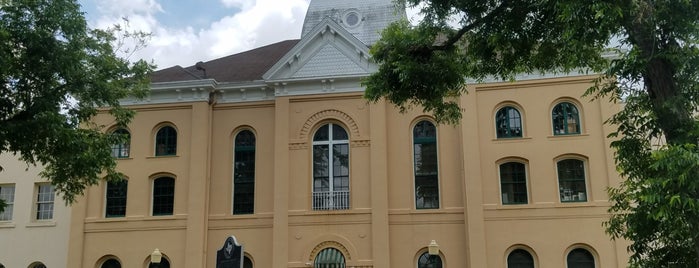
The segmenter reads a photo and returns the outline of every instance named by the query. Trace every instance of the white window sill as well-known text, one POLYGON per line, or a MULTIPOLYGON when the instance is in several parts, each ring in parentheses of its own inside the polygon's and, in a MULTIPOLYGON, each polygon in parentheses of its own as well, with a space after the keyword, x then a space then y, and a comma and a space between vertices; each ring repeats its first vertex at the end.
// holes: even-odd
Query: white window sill
POLYGON ((43 227, 54 227, 56 226, 56 222, 51 220, 46 220, 48 221, 38 221, 29 223, 25 226, 28 228, 43 227))

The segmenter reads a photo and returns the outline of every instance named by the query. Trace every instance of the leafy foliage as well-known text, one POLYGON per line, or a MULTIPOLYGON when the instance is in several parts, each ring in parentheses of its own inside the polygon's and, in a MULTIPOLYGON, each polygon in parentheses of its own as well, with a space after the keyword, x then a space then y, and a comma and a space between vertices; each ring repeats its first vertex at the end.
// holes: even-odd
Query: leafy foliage
MULTIPOLYGON (((72 202, 87 186, 96 184, 102 176, 110 180, 118 179, 122 176, 115 169, 116 164, 110 153, 110 146, 123 137, 113 136, 103 133, 90 119, 104 107, 112 107, 107 110, 115 119, 117 125, 125 126, 133 116, 133 112, 121 107, 118 100, 130 96, 142 97, 146 94, 149 81, 148 75, 154 67, 143 61, 132 63, 116 54, 112 44, 119 42, 115 34, 123 33, 123 29, 117 28, 109 31, 90 29, 75 0, 14 0, 0 6, 0 106, 0 152, 17 154, 21 160, 33 165, 41 165, 46 169, 40 174, 49 180, 63 196, 67 202, 72 202)), ((138 34, 130 37, 144 37, 138 34)))
POLYGON ((609 191, 613 204, 610 210, 611 218, 605 225, 613 238, 624 238, 630 241, 631 265, 635 267, 699 267, 699 161, 699 125, 696 118, 699 93, 699 1, 678 0, 626 0, 618 1, 596 0, 523 0, 513 1, 491 0, 401 0, 401 4, 421 7, 424 18, 416 27, 402 21, 386 29, 380 41, 371 48, 373 58, 380 66, 379 71, 365 80, 366 98, 373 101, 386 99, 404 110, 411 105, 420 105, 427 112, 433 113, 437 121, 455 124, 460 123, 461 113, 457 97, 465 92, 465 78, 481 81, 490 78, 513 80, 519 73, 593 72, 601 75, 588 91, 587 96, 625 102, 624 109, 608 121, 619 128, 612 134, 618 168, 626 180, 618 187, 609 191))

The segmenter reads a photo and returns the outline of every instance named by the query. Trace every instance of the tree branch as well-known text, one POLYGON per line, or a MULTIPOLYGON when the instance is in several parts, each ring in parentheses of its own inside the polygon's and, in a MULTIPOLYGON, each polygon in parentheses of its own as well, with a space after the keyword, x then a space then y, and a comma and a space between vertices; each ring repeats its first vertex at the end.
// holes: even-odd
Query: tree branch
POLYGON ((432 46, 430 50, 435 51, 445 50, 451 47, 462 38, 464 34, 483 24, 483 22, 488 21, 497 16, 501 14, 509 5, 507 4, 511 1, 503 1, 499 6, 494 9, 488 14, 482 17, 477 19, 472 23, 465 25, 455 34, 443 43, 439 45, 432 46))

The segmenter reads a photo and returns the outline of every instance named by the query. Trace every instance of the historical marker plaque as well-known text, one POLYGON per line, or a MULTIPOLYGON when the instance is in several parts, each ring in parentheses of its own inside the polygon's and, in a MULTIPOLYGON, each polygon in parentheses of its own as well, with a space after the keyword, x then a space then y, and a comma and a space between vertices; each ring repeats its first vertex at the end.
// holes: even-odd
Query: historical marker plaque
POLYGON ((222 248, 217 251, 216 268, 242 268, 243 264, 243 247, 239 244, 234 236, 231 236, 226 239, 222 248))

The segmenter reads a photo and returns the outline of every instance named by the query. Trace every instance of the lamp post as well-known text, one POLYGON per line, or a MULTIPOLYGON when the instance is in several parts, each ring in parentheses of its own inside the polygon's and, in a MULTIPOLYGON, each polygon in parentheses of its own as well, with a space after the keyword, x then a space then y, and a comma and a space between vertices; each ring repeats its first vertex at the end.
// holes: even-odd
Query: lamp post
POLYGON ((431 240, 430 244, 428 246, 428 254, 431 255, 439 255, 439 245, 437 244, 435 240, 431 240))
POLYGON ((161 262, 162 258, 162 254, 157 247, 151 254, 150 256, 150 260, 151 264, 155 264, 154 268, 158 268, 161 262))

